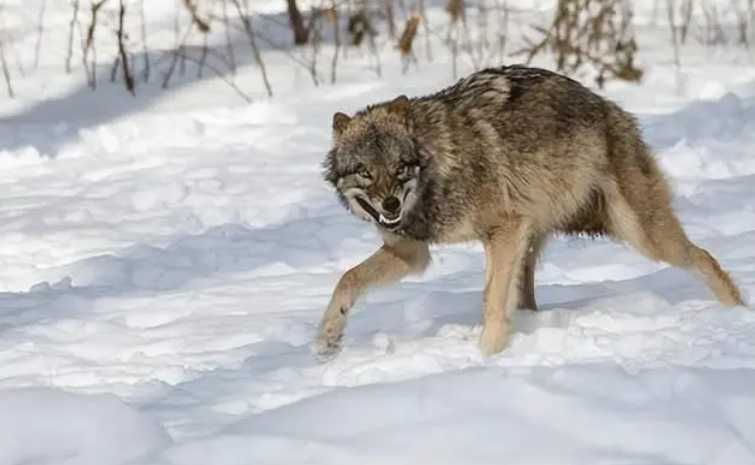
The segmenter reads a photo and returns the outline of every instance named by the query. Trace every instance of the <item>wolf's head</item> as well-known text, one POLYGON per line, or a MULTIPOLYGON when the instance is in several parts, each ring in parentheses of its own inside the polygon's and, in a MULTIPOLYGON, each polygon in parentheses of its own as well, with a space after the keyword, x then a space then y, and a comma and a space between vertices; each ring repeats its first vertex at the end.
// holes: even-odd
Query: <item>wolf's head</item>
POLYGON ((370 106, 350 117, 340 112, 335 113, 332 120, 333 146, 326 158, 324 165, 324 178, 335 187, 341 202, 358 217, 375 223, 385 230, 395 230, 399 228, 416 202, 421 186, 421 174, 424 167, 413 137, 412 104, 406 96, 402 95, 389 102, 370 106))

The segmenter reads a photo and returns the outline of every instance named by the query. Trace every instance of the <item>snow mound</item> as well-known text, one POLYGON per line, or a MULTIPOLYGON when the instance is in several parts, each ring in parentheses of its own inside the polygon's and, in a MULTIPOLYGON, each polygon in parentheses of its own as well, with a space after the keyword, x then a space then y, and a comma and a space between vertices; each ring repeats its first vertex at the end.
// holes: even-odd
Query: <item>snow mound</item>
POLYGON ((125 464, 150 452, 171 444, 171 438, 160 424, 126 405, 112 395, 88 395, 76 394, 50 388, 27 388, 0 391, 0 465, 118 465, 125 464))
POLYGON ((531 465, 541 464, 666 465, 678 464, 741 465, 755 463, 755 400, 751 387, 755 381, 755 371, 691 369, 647 370, 634 374, 608 363, 558 368, 536 367, 477 369, 449 372, 414 380, 335 390, 247 418, 212 438, 173 446, 158 456, 139 461, 139 465, 242 465, 250 463, 328 465, 353 463, 366 464, 486 464, 531 465))

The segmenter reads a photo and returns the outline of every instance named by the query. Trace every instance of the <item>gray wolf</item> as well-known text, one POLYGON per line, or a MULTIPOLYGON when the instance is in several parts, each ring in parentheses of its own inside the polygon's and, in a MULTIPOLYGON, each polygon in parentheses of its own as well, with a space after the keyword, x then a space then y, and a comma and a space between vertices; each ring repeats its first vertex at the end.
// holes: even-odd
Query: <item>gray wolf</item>
POLYGON ((333 143, 323 163, 323 178, 333 186, 340 202, 354 215, 374 224, 382 237, 382 246, 364 261, 345 272, 339 280, 321 320, 314 352, 322 361, 332 358, 340 351, 348 314, 360 294, 375 286, 393 283, 412 273, 422 273, 431 262, 429 245, 477 241, 483 243, 486 263, 482 304, 482 329, 477 345, 485 356, 497 354, 507 346, 511 335, 510 315, 516 308, 537 309, 534 291, 534 270, 541 250, 553 234, 601 236, 624 242, 649 260, 662 261, 697 275, 725 307, 744 306, 739 289, 713 256, 689 240, 671 206, 671 190, 631 114, 572 79, 544 69, 515 65, 480 70, 433 94, 414 98, 401 95, 389 101, 369 105, 352 116, 337 111, 332 118, 333 143))

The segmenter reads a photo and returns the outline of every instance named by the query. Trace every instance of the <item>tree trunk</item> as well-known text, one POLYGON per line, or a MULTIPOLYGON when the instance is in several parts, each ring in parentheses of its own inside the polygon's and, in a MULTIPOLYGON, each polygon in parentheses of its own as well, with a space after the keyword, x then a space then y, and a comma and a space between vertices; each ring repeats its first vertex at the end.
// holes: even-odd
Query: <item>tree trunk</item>
POLYGON ((308 40, 308 36, 301 13, 295 0, 286 0, 288 8, 289 20, 294 36, 294 43, 297 45, 301 45, 306 44, 308 40))

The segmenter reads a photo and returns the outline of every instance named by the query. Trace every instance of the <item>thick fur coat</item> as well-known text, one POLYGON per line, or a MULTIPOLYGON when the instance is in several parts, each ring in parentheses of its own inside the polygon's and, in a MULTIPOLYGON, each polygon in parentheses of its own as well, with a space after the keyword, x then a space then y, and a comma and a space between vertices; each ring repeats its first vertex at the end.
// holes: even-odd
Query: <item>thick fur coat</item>
POLYGON ((689 241, 671 207, 671 192, 632 115, 570 78, 547 70, 517 65, 481 70, 434 94, 410 99, 402 94, 391 101, 370 105, 352 116, 339 112, 333 115, 333 145, 324 162, 324 177, 333 186, 340 201, 353 214, 376 225, 385 241, 379 250, 343 275, 322 318, 317 344, 318 356, 329 359, 339 351, 348 313, 360 293, 376 285, 394 282, 410 273, 424 271, 430 262, 428 245, 481 241, 485 247, 486 269, 483 297, 483 328, 478 345, 487 356, 502 351, 508 343, 510 331, 509 316, 515 307, 537 309, 534 293, 534 273, 537 257, 550 236, 557 233, 605 236, 625 242, 646 257, 686 269, 701 277, 724 306, 744 305, 738 288, 710 254, 689 241))

